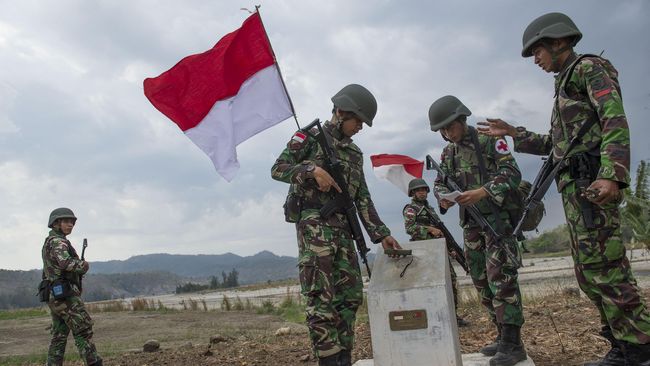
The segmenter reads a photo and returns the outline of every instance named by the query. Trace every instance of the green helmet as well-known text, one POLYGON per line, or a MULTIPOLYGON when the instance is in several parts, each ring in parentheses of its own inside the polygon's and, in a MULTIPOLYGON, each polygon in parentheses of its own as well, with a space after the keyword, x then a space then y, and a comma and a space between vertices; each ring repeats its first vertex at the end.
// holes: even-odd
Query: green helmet
POLYGON ((524 31, 522 42, 523 46, 522 53, 522 57, 528 57, 532 56, 531 47, 540 40, 544 38, 556 39, 568 37, 574 37, 571 46, 575 46, 582 37, 582 34, 576 25, 567 15, 555 12, 543 15, 532 21, 524 31))
POLYGON ((71 209, 62 207, 63 208, 58 208, 53 210, 49 216, 48 227, 52 228, 54 223, 57 219, 66 218, 71 218, 75 220, 78 220, 71 209))
POLYGON ((335 107, 344 111, 354 113, 364 122, 369 126, 372 126, 372 122, 377 112, 377 103, 375 98, 372 93, 362 86, 357 84, 349 84, 343 88, 331 98, 332 101, 335 107))
POLYGON ((412 193, 415 189, 422 188, 426 188, 428 193, 429 191, 430 193, 430 189, 424 179, 423 179, 418 178, 414 179, 409 182, 408 191, 408 195, 410 198, 413 194, 412 193))
POLYGON ((450 124, 461 116, 470 116, 471 112, 459 99, 451 95, 447 95, 435 101, 429 108, 429 117, 431 129, 432 131, 436 131, 450 124))

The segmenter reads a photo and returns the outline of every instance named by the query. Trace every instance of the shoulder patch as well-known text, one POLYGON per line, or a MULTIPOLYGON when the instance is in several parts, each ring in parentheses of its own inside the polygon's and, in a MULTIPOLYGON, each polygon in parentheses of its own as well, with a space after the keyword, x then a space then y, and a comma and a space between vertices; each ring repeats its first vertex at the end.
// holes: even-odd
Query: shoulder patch
POLYGON ((409 206, 407 206, 403 211, 404 215, 409 218, 412 218, 416 216, 417 214, 416 210, 413 208, 409 206))
POLYGON ((495 141, 495 151, 498 153, 503 155, 510 154, 510 149, 505 139, 501 138, 500 138, 495 141))
POLYGON ((296 150, 301 148, 307 140, 309 136, 301 131, 297 131, 292 137, 288 144, 288 147, 293 150, 296 150))

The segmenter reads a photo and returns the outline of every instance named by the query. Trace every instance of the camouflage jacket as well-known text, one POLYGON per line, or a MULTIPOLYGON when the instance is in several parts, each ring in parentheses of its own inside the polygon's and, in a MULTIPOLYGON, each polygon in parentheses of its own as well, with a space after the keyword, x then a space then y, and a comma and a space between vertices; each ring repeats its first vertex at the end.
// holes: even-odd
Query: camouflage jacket
POLYGON ((61 232, 51 230, 48 236, 45 240, 42 250, 43 272, 45 279, 52 281, 59 278, 67 278, 71 283, 74 295, 79 296, 81 292, 80 289, 80 275, 85 274, 83 262, 72 245, 61 232))
MULTIPOLYGON (((561 72, 555 78, 556 95, 551 120, 551 126, 548 136, 527 131, 524 127, 517 127, 517 133, 515 137, 515 151, 540 155, 549 154, 552 150, 554 159, 558 160, 563 154, 570 141, 586 121, 591 120, 595 123, 587 132, 579 145, 570 152, 568 156, 589 151, 591 154, 600 155, 600 166, 596 179, 608 179, 618 182, 621 188, 629 186, 630 144, 629 129, 623 106, 617 71, 608 60, 598 57, 587 56, 579 60, 568 76, 569 72, 579 56, 573 53, 567 60, 561 72)), ((562 170, 558 177, 558 192, 573 180, 567 170, 562 170)))
MULTIPOLYGON (((273 166, 271 174, 273 179, 291 184, 290 191, 301 197, 305 208, 302 210, 300 220, 309 220, 331 226, 348 228, 347 220, 343 214, 335 214, 326 220, 321 217, 318 209, 313 207, 323 205, 332 199, 336 191, 324 192, 320 191, 314 179, 309 177, 308 170, 309 165, 323 166, 324 160, 323 152, 316 140, 298 131, 289 142, 273 166)), ((354 200, 362 222, 371 240, 375 243, 390 235, 390 231, 380 219, 373 203, 368 189, 363 171, 363 156, 361 150, 350 138, 345 136, 336 128, 334 123, 328 121, 323 126, 324 131, 330 136, 330 142, 343 168, 344 178, 348 184, 348 188, 350 195, 354 200)))
POLYGON ((441 221, 439 217, 435 212, 433 208, 429 205, 428 201, 419 201, 413 198, 411 202, 404 207, 403 212, 404 223, 407 234, 411 237, 410 241, 425 240, 435 238, 427 231, 427 226, 437 227, 436 223, 441 221))
MULTIPOLYGON (((464 192, 482 187, 487 191, 489 197, 478 202, 475 205, 485 217, 492 217, 492 212, 488 200, 497 206, 502 220, 510 220, 509 212, 517 209, 517 202, 514 198, 516 193, 516 189, 521 181, 521 175, 518 165, 512 155, 505 139, 493 137, 481 134, 478 135, 479 149, 483 157, 488 177, 484 177, 484 183, 481 185, 481 180, 477 154, 472 141, 471 133, 469 129, 458 143, 449 143, 442 151, 440 166, 447 176, 454 180, 464 192)), ((438 199, 440 193, 449 193, 439 174, 434 183, 434 193, 438 199)), ((464 210, 460 209, 461 225, 465 228, 478 225, 464 218, 464 210)), ((445 210, 441 209, 441 213, 445 214, 445 210)))

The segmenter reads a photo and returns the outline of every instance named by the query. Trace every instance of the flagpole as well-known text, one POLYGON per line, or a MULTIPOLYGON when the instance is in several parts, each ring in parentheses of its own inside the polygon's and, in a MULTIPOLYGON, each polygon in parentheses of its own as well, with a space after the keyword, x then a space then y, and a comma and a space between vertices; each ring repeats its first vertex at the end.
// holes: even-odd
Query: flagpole
POLYGON ((283 78, 281 70, 279 65, 269 37, 267 33, 262 19, 259 10, 262 5, 256 5, 255 8, 260 18, 260 21, 262 25, 263 29, 271 50, 275 65, 277 66, 278 72, 280 76, 281 81, 289 102, 293 115, 295 121, 298 129, 301 129, 295 111, 293 103, 283 78))

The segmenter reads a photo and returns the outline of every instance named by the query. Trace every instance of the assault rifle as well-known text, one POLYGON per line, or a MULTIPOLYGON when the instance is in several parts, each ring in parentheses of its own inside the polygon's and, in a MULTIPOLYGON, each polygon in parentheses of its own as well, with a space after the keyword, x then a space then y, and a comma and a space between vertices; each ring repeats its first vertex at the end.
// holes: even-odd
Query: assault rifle
POLYGON ((551 151, 545 160, 533 183, 530 191, 524 202, 525 207, 521 217, 514 231, 513 235, 518 236, 522 233, 522 226, 529 212, 539 205, 550 187, 560 169, 563 167, 563 161, 574 148, 580 143, 582 138, 593 125, 593 120, 588 120, 581 126, 576 135, 572 138, 563 155, 555 162, 553 158, 553 151, 551 151))
MULTIPOLYGON (((88 245, 87 239, 85 238, 84 237, 83 241, 81 258, 79 258, 83 261, 85 261, 85 251, 88 245)), ((82 286, 83 274, 80 274, 79 277, 79 290, 82 291, 82 286)))
POLYGON ((434 213, 430 211, 429 207, 425 206, 421 207, 426 213, 429 218, 433 223, 435 227, 442 231, 444 238, 445 238, 448 251, 449 251, 455 254, 455 260, 459 263, 466 273, 469 273, 469 268, 466 262, 463 250, 462 249, 455 240, 453 236, 449 231, 442 221, 437 219, 434 213))
MULTIPOLYGON (((480 227, 483 231, 488 233, 497 243, 503 239, 503 235, 496 232, 477 208, 473 204, 463 206, 463 207, 480 227)), ((453 191, 463 192, 455 181, 445 173, 430 155, 426 155, 426 166, 427 170, 435 170, 438 172, 438 176, 446 187, 450 190, 453 191)), ((518 256, 511 252, 507 246, 504 249, 510 259, 516 266, 521 267, 522 263, 518 256)))
POLYGON ((319 210, 322 217, 327 218, 337 212, 341 212, 345 214, 358 252, 367 270, 369 278, 372 275, 368 263, 367 254, 370 250, 367 246, 360 225, 356 207, 354 201, 350 195, 348 189, 348 185, 343 176, 342 166, 331 146, 328 136, 323 129, 319 119, 315 119, 312 123, 302 129, 302 131, 315 139, 322 149, 324 156, 324 168, 332 177, 340 188, 342 192, 336 193, 335 197, 326 204, 319 210))

